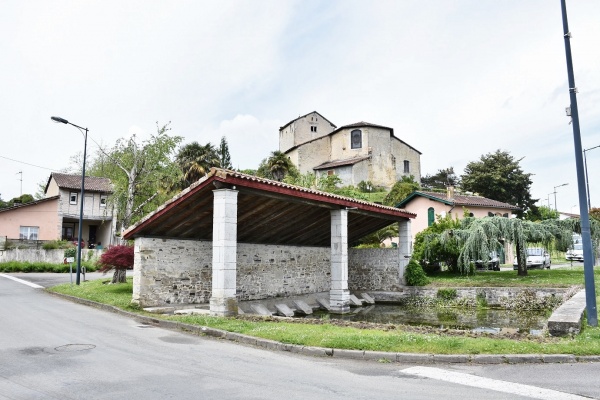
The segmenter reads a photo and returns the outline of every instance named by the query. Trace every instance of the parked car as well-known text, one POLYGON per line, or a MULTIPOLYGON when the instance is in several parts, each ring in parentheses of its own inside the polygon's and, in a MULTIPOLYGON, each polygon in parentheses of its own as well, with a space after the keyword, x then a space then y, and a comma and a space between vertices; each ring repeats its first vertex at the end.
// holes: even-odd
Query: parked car
POLYGON ((487 269, 489 270, 500 271, 498 254, 495 252, 490 252, 489 255, 489 260, 487 261, 487 265, 483 265, 486 264, 481 260, 477 260, 475 261, 475 265, 477 269, 487 269))
POLYGON ((574 261, 579 261, 584 262, 583 252, 583 248, 581 235, 577 234, 572 234, 572 245, 567 252, 565 256, 567 260, 574 261))
MULTIPOLYGON (((527 248, 526 251, 527 258, 526 265, 526 269, 535 268, 545 268, 550 269, 551 263, 550 255, 546 249, 537 247, 535 248, 527 248)), ((513 269, 516 270, 518 269, 518 265, 516 256, 513 263, 513 269)))

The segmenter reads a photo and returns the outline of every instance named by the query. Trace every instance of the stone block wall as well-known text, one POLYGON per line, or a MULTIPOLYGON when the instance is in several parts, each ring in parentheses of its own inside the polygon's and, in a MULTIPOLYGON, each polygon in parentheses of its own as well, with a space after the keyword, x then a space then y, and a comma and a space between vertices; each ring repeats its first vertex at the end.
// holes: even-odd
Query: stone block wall
POLYGON ((237 300, 253 300, 276 297, 280 297, 328 291, 330 287, 330 249, 326 247, 309 247, 270 245, 259 245, 238 243, 237 272, 237 300))
POLYGON ((169 304, 188 304, 207 303, 210 299, 212 288, 212 242, 203 241, 144 238, 136 238, 134 250, 133 293, 133 302, 145 307, 169 304))
MULTIPOLYGON (((133 301, 145 307, 173 304, 193 304, 208 303, 212 293, 212 242, 206 241, 147 238, 137 238, 135 242, 135 255, 133 301)), ((262 299, 330 291, 331 282, 331 253, 329 247, 306 247, 237 243, 237 269, 236 280, 238 301, 262 299)), ((390 249, 349 249, 349 290, 394 291, 403 288, 399 275, 398 251, 390 249)))
MULTIPOLYGON (((207 241, 137 238, 135 242, 135 255, 133 301, 145 307, 169 304, 191 304, 208 303, 212 293, 212 242, 207 241)), ((236 279, 238 300, 252 300, 328 291, 330 286, 330 248, 247 244, 237 243, 237 270, 236 279)))
POLYGON ((368 290, 377 291, 401 291, 403 287, 399 264, 399 254, 398 249, 391 248, 367 249, 354 249, 350 248, 348 255, 348 284, 350 291, 368 290))
MULTIPOLYGON (((488 306, 493 307, 503 307, 503 303, 518 296, 522 291, 529 291, 534 293, 536 298, 543 299, 547 297, 561 296, 569 289, 565 288, 534 288, 512 287, 464 287, 462 288, 456 288, 457 298, 471 299, 475 300, 479 297, 485 300, 488 306)), ((369 292, 377 302, 384 302, 394 303, 401 302, 408 297, 425 297, 436 298, 439 288, 404 287, 403 290, 395 292, 375 291, 369 292)))

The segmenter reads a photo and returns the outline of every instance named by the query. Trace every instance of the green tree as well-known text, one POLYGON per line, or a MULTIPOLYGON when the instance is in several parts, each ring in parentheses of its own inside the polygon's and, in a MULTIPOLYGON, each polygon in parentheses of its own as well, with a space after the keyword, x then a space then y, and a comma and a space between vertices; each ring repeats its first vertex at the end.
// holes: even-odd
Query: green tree
POLYGON ((195 141, 181 147, 177 153, 175 161, 183 175, 180 187, 182 189, 186 188, 203 177, 208 174, 211 168, 220 166, 220 155, 216 148, 210 142, 205 145, 201 145, 195 141))
POLYGON ((262 161, 257 171, 258 176, 279 181, 283 181, 286 176, 289 175, 295 176, 299 174, 297 169, 286 154, 280 151, 273 151, 270 156, 262 161))
MULTIPOLYGON (((464 218, 459 228, 446 230, 437 238, 442 247, 458 245, 461 250, 458 259, 458 269, 467 275, 471 270, 470 265, 473 260, 481 259, 485 264, 489 259, 489 253, 502 246, 504 241, 514 244, 516 248, 516 256, 518 264, 517 275, 522 276, 527 276, 526 259, 526 249, 529 244, 539 244, 551 251, 555 247, 563 247, 571 241, 572 232, 580 232, 579 220, 558 220, 550 219, 539 222, 535 222, 513 218, 496 217, 464 218)), ((594 223, 591 230, 594 241, 598 240, 598 225, 594 223)))
POLYGON ((31 202, 35 200, 33 196, 30 194, 22 194, 21 196, 15 197, 10 200, 7 202, 5 202, 0 199, 0 208, 5 208, 12 207, 16 205, 23 204, 31 202))
POLYGON ((439 169, 437 173, 433 175, 426 174, 426 176, 421 178, 421 186, 426 189, 444 189, 449 186, 458 186, 460 183, 460 178, 455 174, 453 166, 445 169, 439 169))
POLYGON ((551 208, 546 206, 532 206, 529 211, 525 215, 525 219, 532 221, 537 221, 557 219, 559 218, 559 213, 551 208))
POLYGON ((519 165, 520 160, 516 160, 506 151, 497 150, 495 153, 491 153, 481 156, 480 160, 468 163, 461 178, 461 187, 463 191, 469 191, 477 193, 482 196, 499 201, 518 206, 521 210, 516 213, 521 219, 525 212, 532 208, 538 200, 531 197, 530 190, 532 182, 530 173, 524 173, 519 165))
POLYGON ((0 209, 5 208, 9 207, 8 206, 8 204, 4 201, 2 200, 1 195, 0 193, 0 209))
POLYGON ((91 176, 103 176, 111 179, 114 189, 111 201, 117 207, 118 219, 122 231, 131 224, 136 222, 142 215, 155 209, 172 195, 171 189, 180 178, 180 173, 172 158, 175 149, 182 137, 168 135, 169 124, 161 126, 157 125, 157 133, 146 140, 140 141, 135 134, 127 139, 119 139, 111 149, 99 149, 99 153, 89 170, 91 176))
POLYGON ((383 204, 389 206, 394 206, 407 197, 413 192, 420 189, 420 185, 415 181, 414 176, 403 176, 402 179, 395 183, 390 191, 383 200, 383 204))
POLYGON ((219 148, 217 152, 219 157, 219 164, 220 168, 228 169, 231 170, 232 168, 231 159, 227 141, 225 137, 223 136, 220 143, 219 148))
POLYGON ((460 247, 457 241, 452 242, 449 240, 442 244, 440 240, 440 235, 447 230, 454 230, 459 228, 461 224, 458 218, 453 219, 451 215, 449 214, 443 217, 439 215, 436 216, 436 220, 428 227, 415 235, 415 239, 413 249, 412 259, 420 263, 423 268, 428 272, 432 272, 439 268, 440 263, 445 263, 449 271, 455 272, 459 271, 458 266, 458 260, 460 253, 460 247))

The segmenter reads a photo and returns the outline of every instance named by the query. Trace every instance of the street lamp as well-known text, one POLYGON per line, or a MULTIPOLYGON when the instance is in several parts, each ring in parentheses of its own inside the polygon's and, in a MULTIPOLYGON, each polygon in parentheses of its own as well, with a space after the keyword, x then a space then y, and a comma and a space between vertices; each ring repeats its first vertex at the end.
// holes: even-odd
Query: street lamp
POLYGON ((577 176, 577 180, 580 210, 580 224, 583 243, 584 263, 584 276, 586 299, 586 309, 588 324, 593 327, 598 326, 596 296, 594 278, 593 259, 589 212, 588 208, 582 206, 586 201, 584 169, 582 154, 581 136, 579 122, 577 99, 577 88, 575 84, 573 63, 572 59, 570 42, 571 36, 568 26, 566 4, 566 0, 561 0, 561 6, 563 25, 563 34, 565 49, 567 68, 570 105, 572 120, 573 135, 577 176))
POLYGON ((557 211, 557 207, 556 194, 557 193, 556 190, 559 186, 560 187, 568 185, 568 183, 565 183, 554 187, 554 196, 555 204, 554 202, 555 207, 555 211, 557 211))
POLYGON ((81 245, 83 233, 82 234, 83 216, 83 210, 85 189, 84 185, 85 181, 85 167, 86 161, 87 139, 88 129, 79 126, 69 122, 65 119, 56 116, 52 116, 51 119, 56 122, 71 125, 77 128, 84 133, 84 145, 83 162, 81 183, 80 206, 79 224, 78 233, 77 256, 76 279, 76 285, 80 285, 81 263, 81 245))
POLYGON ((586 151, 587 151, 600 147, 600 145, 587 149, 583 149, 584 160, 585 171, 586 185, 587 199, 588 205, 588 210, 592 209, 591 208, 590 198, 589 189, 589 182, 588 177, 587 164, 586 151))

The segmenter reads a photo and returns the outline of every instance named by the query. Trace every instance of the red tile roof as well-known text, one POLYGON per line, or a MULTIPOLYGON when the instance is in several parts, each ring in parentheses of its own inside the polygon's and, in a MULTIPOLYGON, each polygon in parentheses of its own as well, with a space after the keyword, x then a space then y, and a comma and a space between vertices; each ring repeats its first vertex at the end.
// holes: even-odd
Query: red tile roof
MULTIPOLYGON (((58 173, 52 173, 46 186, 46 191, 51 180, 53 177, 59 188, 64 189, 81 189, 81 175, 77 175, 58 173)), ((109 178, 95 177, 85 176, 85 190, 92 192, 103 192, 112 193, 113 190, 111 182, 109 178)))
POLYGON ((447 197, 446 193, 422 191, 415 191, 398 205, 404 206, 413 198, 417 196, 427 197, 428 198, 449 204, 452 204, 460 206, 471 206, 495 208, 499 208, 513 210, 517 210, 521 209, 517 206, 483 197, 474 195, 456 194, 451 198, 447 197))

